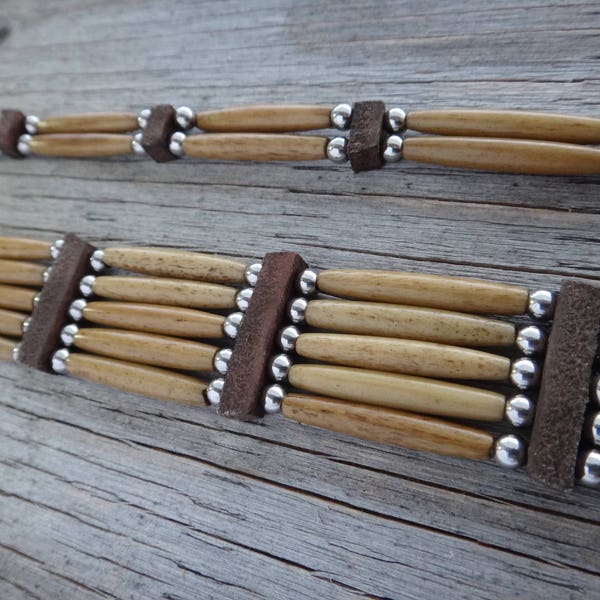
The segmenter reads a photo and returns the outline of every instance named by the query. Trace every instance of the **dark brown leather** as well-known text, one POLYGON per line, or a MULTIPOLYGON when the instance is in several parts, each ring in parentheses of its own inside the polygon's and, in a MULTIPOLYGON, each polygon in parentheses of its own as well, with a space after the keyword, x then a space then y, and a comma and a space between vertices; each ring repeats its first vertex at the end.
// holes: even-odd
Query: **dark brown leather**
POLYGON ((143 130, 141 144, 147 154, 155 161, 161 163, 178 159, 179 157, 170 152, 169 147, 171 136, 179 129, 175 118, 176 112, 172 105, 158 105, 152 108, 150 116, 147 120, 146 128, 143 130))
POLYGON ((4 154, 13 158, 23 158, 24 156, 19 152, 17 148, 19 137, 27 132, 25 127, 26 117, 22 112, 14 110, 3 110, 0 122, 0 149, 4 154))
POLYGON ((380 101, 364 101, 355 103, 353 107, 348 147, 348 157, 354 172, 358 172, 382 168, 384 163, 383 158, 385 104, 380 101))

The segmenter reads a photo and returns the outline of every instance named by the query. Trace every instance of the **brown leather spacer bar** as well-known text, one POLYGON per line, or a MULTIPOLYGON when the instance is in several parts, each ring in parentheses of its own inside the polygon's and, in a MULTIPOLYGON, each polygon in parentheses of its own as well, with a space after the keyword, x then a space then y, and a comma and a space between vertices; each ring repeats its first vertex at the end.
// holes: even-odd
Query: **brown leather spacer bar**
POLYGON ((264 258, 262 268, 251 299, 237 337, 225 380, 219 411, 220 415, 245 420, 264 415, 262 400, 265 388, 268 383, 267 372, 271 358, 276 351, 275 346, 279 330, 283 326, 288 305, 296 291, 296 285, 299 275, 307 266, 299 254, 287 252, 268 253, 264 258))
POLYGON ((20 135, 26 134, 26 117, 22 112, 14 110, 3 110, 0 122, 0 149, 4 154, 13 158, 24 158, 17 148, 20 135))
POLYGON ((385 104, 380 101, 364 101, 355 103, 352 110, 352 116, 347 153, 353 171, 357 172, 378 169, 384 165, 383 156, 385 104))
POLYGON ((51 358, 59 343, 61 330, 68 321, 68 309, 71 303, 78 295, 80 281, 89 271, 89 260, 95 248, 71 233, 64 237, 64 244, 59 255, 53 264, 49 277, 43 287, 37 304, 33 311, 28 329, 24 334, 19 348, 18 361, 30 367, 44 371, 51 372, 51 358))
POLYGON ((142 134, 141 144, 147 154, 155 161, 159 163, 168 162, 180 158, 173 154, 169 149, 170 140, 173 133, 180 130, 175 119, 176 112, 172 105, 165 104, 152 107, 150 116, 147 120, 147 124, 142 134))
POLYGON ((600 287, 572 280, 566 280, 561 287, 549 340, 536 413, 528 455, 527 469, 532 477, 556 489, 571 489, 574 484, 576 464, 586 405, 588 401, 592 366, 597 349, 600 326, 600 287))

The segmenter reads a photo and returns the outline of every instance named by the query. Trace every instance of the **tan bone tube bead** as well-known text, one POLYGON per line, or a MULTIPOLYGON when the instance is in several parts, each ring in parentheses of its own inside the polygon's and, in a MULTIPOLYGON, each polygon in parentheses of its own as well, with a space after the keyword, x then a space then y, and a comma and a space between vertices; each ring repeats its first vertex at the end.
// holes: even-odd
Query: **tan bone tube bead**
POLYGON ((19 310, 29 312, 33 309, 35 296, 38 292, 32 289, 14 286, 0 284, 0 308, 6 309, 19 310))
POLYGON ((177 279, 117 276, 101 276, 96 278, 93 288, 93 294, 115 300, 159 304, 192 308, 203 308, 224 309, 233 308, 235 304, 236 289, 228 286, 189 281, 177 279))
POLYGON ((0 259, 0 283, 13 285, 32 286, 41 287, 43 283, 43 274, 47 267, 43 265, 29 262, 0 259))
POLYGON ((287 394, 282 405, 282 413, 288 418, 306 424, 368 440, 409 449, 465 458, 486 460, 491 455, 494 439, 489 433, 433 418, 425 417, 390 409, 301 394, 287 394))
POLYGON ((322 160, 326 158, 327 137, 277 134, 243 133, 216 133, 187 136, 183 144, 184 153, 192 157, 207 159, 234 160, 239 161, 311 161, 322 160))
POLYGON ((18 338, 22 336, 23 323, 27 317, 27 315, 23 313, 4 309, 0 309, 0 335, 18 338))
POLYGON ((87 113, 59 116, 55 116, 43 118, 39 123, 37 128, 39 134, 76 133, 123 133, 137 130, 139 127, 136 114, 124 112, 117 112, 113 113, 87 113))
POLYGON ((600 144, 600 119, 560 114, 519 111, 475 110, 422 110, 407 113, 406 120, 408 129, 425 133, 453 136, 516 138, 583 144, 600 144))
POLYGON ((305 333, 300 335, 296 343, 296 353, 306 358, 336 364, 427 377, 446 379, 505 380, 509 377, 511 364, 509 358, 485 352, 447 345, 411 340, 392 339, 383 337, 363 336, 344 334, 305 333))
POLYGON ((214 355, 218 351, 217 347, 197 342, 158 335, 113 329, 93 328, 81 328, 74 337, 74 346, 90 353, 103 355, 127 361, 174 369, 198 371, 212 371, 214 355))
POLYGON ((0 237, 0 258, 16 260, 47 260, 51 259, 50 249, 52 244, 38 240, 24 238, 0 237))
POLYGON ((107 386, 163 400, 198 406, 206 406, 203 393, 206 388, 206 383, 194 377, 172 372, 168 370, 107 358, 89 355, 84 353, 71 353, 66 362, 67 370, 70 375, 107 386))
POLYGON ((317 105, 254 105, 250 106, 243 106, 211 111, 207 111, 197 114, 197 123, 200 128, 206 131, 219 132, 287 132, 326 129, 330 127, 330 107, 317 105))
POLYGON ((510 346, 515 342, 516 334, 514 325, 508 322, 444 310, 371 302, 321 299, 309 301, 306 311, 306 321, 309 326, 338 332, 421 340, 463 346, 510 346))
POLYGON ((225 317, 207 312, 179 307, 131 303, 127 302, 93 301, 87 303, 83 311, 83 316, 87 321, 97 324, 118 328, 185 338, 215 339, 223 337, 223 326, 225 317))
POLYGON ((320 271, 318 278, 318 287, 321 292, 328 294, 371 301, 415 305, 424 307, 475 313, 511 315, 522 314, 526 311, 528 299, 528 289, 521 286, 498 283, 478 279, 381 270, 340 269, 320 271))
POLYGON ((99 134, 47 134, 33 136, 29 144, 32 154, 36 155, 71 158, 97 158, 131 154, 132 150, 131 144, 132 136, 117 134, 99 134))
POLYGON ((361 369, 324 365, 296 364, 291 367, 288 375, 291 385, 305 391, 337 398, 425 414, 486 421, 499 421, 503 418, 505 399, 503 395, 477 388, 419 377, 386 373, 361 369))
POLYGON ((243 283, 246 266, 243 262, 218 256, 187 251, 156 248, 136 247, 104 248, 104 261, 107 266, 155 276, 189 279, 219 283, 243 283))
POLYGON ((13 361, 13 353, 16 346, 18 342, 4 337, 0 337, 0 360, 5 361, 13 361))

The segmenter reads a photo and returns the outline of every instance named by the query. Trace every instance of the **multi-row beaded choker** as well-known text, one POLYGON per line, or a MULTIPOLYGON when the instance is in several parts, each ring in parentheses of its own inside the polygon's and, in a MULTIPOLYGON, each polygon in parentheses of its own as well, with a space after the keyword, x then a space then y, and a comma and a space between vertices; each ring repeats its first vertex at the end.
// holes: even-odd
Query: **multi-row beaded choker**
POLYGON ((402 272, 353 269, 313 270, 297 253, 268 253, 260 263, 249 264, 216 255, 157 248, 113 247, 97 249, 71 234, 56 243, 0 237, 0 356, 40 370, 69 375, 156 398, 199 406, 214 405, 222 416, 248 420, 281 411, 288 419, 383 443, 471 459, 492 459, 509 469, 526 464, 530 475, 555 488, 569 488, 575 480, 596 487, 600 481, 600 406, 598 335, 600 327, 600 288, 579 281, 565 280, 559 293, 476 279, 402 272))
POLYGON ((139 113, 101 113, 39 118, 14 110, 3 110, 0 126, 0 149, 7 156, 21 158, 32 155, 63 157, 102 157, 133 154, 146 155, 158 162, 165 162, 184 157, 241 161, 317 161, 328 159, 336 163, 349 162, 355 172, 380 168, 385 164, 406 160, 454 167, 516 173, 558 175, 583 175, 600 174, 600 150, 589 145, 600 143, 600 119, 533 112, 458 110, 420 110, 406 113, 398 107, 388 108, 381 101, 366 101, 329 107, 316 105, 266 105, 241 107, 197 113, 190 108, 159 105, 139 113), (349 131, 348 136, 303 135, 297 132, 327 130, 332 128, 349 131), (403 135, 407 131, 426 135, 403 135))

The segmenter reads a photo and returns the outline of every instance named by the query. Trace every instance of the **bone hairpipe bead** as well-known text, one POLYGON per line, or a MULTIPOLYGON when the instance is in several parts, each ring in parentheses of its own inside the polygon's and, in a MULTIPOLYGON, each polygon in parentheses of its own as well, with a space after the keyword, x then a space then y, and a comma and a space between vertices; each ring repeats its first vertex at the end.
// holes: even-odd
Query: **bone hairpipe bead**
POLYGON ((121 302, 97 301, 87 303, 83 309, 82 316, 88 321, 96 324, 151 333, 188 338, 222 338, 225 317, 211 313, 190 309, 177 307, 121 302))
POLYGON ((2 335, 17 338, 21 338, 23 327, 23 323, 27 317, 27 315, 23 313, 2 309, 0 309, 0 335, 2 335))
POLYGON ((0 360, 4 361, 8 361, 13 360, 13 353, 17 342, 4 337, 0 337, 0 360))
POLYGON ((328 140, 324 137, 277 134, 243 133, 216 133, 187 136, 183 144, 184 153, 192 157, 208 159, 251 161, 306 161, 321 160, 326 158, 326 147, 328 140))
POLYGON ((0 283, 6 284, 28 286, 34 286, 41 287, 43 283, 43 274, 47 267, 43 265, 29 262, 0 259, 0 283))
POLYGON ((406 160, 453 167, 535 175, 591 175, 600 173, 600 150, 593 148, 571 144, 537 141, 466 137, 421 136, 404 139, 403 156, 406 160))
POLYGON ((494 354, 458 347, 420 341, 342 334, 306 333, 300 335, 296 343, 296 353, 306 358, 336 364, 390 372, 446 379, 507 380, 510 373, 511 364, 508 358, 494 354))
POLYGON ((512 323, 444 310, 381 303, 323 299, 309 301, 306 310, 306 321, 309 326, 338 332, 421 340, 463 346, 510 346, 515 342, 516 332, 512 323))
POLYGON ((50 252, 51 244, 43 241, 23 238, 4 237, 0 237, 0 258, 19 260, 49 260, 51 256, 50 252))
POLYGON ((14 286, 0 284, 0 308, 18 310, 29 312, 33 309, 35 296, 38 292, 29 288, 25 288, 14 286))
POLYGON ((243 283, 246 264, 235 260, 213 255, 178 250, 138 247, 123 247, 119 248, 106 248, 103 252, 103 259, 106 266, 157 276, 188 279, 218 283, 243 283))
POLYGON ((235 306, 236 289, 228 286, 175 279, 140 277, 114 276, 100 276, 93 279, 92 291, 96 295, 114 300, 148 303, 195 308, 229 309, 235 306))
POLYGON ((330 128, 330 107, 315 105, 251 105, 198 113, 196 118, 198 126, 206 131, 223 132, 286 132, 325 129, 330 128))
POLYGON ((306 424, 368 440, 415 450, 466 458, 486 460, 490 456, 493 445, 493 438, 489 433, 433 418, 425 417, 390 409, 300 394, 287 394, 283 400, 282 411, 287 418, 306 424))
POLYGON ((501 421, 504 413, 505 399, 503 395, 485 390, 418 377, 385 373, 347 367, 301 364, 291 366, 288 376, 291 385, 300 389, 337 398, 414 412, 435 415, 486 421, 501 421))
POLYGON ((600 119, 559 114, 518 111, 472 110, 422 110, 408 113, 406 117, 407 127, 412 130, 426 133, 456 136, 515 138, 584 144, 600 144, 600 119))
POLYGON ((84 353, 73 353, 66 359, 66 368, 70 375, 104 385, 158 399, 199 406, 206 406, 203 394, 207 384, 196 378, 162 369, 113 359, 89 355, 84 353))
POLYGON ((46 134, 33 136, 29 144, 31 154, 38 155, 71 158, 84 158, 105 157, 130 154, 132 150, 131 144, 132 136, 117 134, 98 134, 46 134))
POLYGON ((40 120, 37 125, 38 134, 75 133, 123 133, 133 131, 138 129, 137 115, 133 113, 121 112, 113 113, 89 113, 47 117, 40 120))
POLYGON ((466 312, 510 315, 515 314, 522 314, 526 311, 528 299, 528 291, 525 287, 491 282, 476 279, 380 270, 326 270, 319 273, 317 282, 319 290, 327 294, 372 301, 414 305, 466 312))
POLYGON ((132 362, 182 370, 205 371, 212 371, 214 355, 220 349, 214 346, 197 342, 152 334, 101 328, 82 328, 75 332, 72 339, 73 346, 90 353, 103 355, 132 362))

